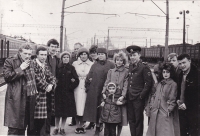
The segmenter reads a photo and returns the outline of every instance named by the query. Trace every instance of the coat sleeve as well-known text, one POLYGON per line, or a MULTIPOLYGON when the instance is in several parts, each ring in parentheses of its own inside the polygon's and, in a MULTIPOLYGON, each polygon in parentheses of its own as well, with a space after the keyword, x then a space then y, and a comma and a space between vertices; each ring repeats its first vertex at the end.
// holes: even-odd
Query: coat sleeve
POLYGON ((93 72, 95 65, 96 64, 93 64, 86 78, 85 83, 86 92, 90 91, 89 90, 89 87, 91 83, 93 76, 93 72))
POLYGON ((79 84, 79 79, 76 71, 73 65, 72 67, 72 78, 76 80, 75 81, 70 83, 69 89, 70 88, 72 90, 74 90, 79 84))
POLYGON ((123 83, 122 96, 126 97, 128 84, 128 79, 129 75, 127 70, 123 83))
POLYGON ((169 94, 167 103, 168 105, 168 110, 169 112, 173 111, 173 110, 176 105, 177 90, 177 84, 175 83, 173 84, 172 84, 170 93, 169 94))
POLYGON ((145 66, 143 70, 143 77, 145 84, 143 89, 140 95, 142 99, 147 95, 151 88, 152 84, 152 77, 150 69, 146 66, 145 66))
POLYGON ((105 93, 106 92, 108 83, 111 82, 111 76, 112 70, 109 70, 107 74, 107 78, 104 84, 103 88, 102 93, 105 93))
POLYGON ((6 59, 4 65, 3 70, 4 78, 7 84, 8 83, 9 83, 13 81, 17 80, 21 77, 24 76, 24 71, 19 67, 15 69, 14 70, 13 65, 11 61, 13 60, 10 59, 6 59))

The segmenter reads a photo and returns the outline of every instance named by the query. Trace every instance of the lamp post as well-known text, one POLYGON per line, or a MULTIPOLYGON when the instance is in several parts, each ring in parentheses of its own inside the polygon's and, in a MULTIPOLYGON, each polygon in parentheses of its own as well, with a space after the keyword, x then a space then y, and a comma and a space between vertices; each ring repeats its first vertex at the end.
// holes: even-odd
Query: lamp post
POLYGON ((183 14, 183 53, 186 53, 186 49, 185 40, 185 13, 189 14, 189 10, 186 11, 184 9, 183 12, 181 11, 178 13, 183 14))
POLYGON ((187 31, 187 44, 188 42, 188 31, 189 25, 186 25, 187 31))

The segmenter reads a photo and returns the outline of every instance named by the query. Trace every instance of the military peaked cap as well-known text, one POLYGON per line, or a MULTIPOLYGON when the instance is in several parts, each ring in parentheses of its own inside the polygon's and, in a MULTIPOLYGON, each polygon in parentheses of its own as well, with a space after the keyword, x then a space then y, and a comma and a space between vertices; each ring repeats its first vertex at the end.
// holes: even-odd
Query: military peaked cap
POLYGON ((129 46, 125 49, 130 53, 141 52, 141 48, 140 47, 135 45, 130 45, 132 46, 129 46))

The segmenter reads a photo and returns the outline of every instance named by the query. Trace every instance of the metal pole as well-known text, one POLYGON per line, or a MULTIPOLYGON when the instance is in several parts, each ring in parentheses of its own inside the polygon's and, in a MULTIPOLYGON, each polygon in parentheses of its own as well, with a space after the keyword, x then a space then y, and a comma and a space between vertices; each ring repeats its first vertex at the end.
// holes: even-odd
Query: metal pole
POLYGON ((183 53, 186 53, 186 49, 185 40, 185 10, 183 10, 183 53))
POLYGON ((168 43, 169 27, 169 4, 168 0, 166 0, 166 29, 165 42, 165 49, 164 60, 167 60, 167 55, 169 54, 168 43))
POLYGON ((63 31, 64 17, 64 10, 65 4, 65 0, 63 0, 62 7, 61 20, 60 33, 60 52, 62 52, 63 46, 63 31))
POLYGON ((146 49, 147 47, 147 38, 146 40, 146 49))
POLYGON ((150 40, 150 48, 151 46, 151 38, 150 40))
POLYGON ((187 27, 187 44, 188 42, 188 27, 190 26, 186 25, 187 27))
POLYGON ((108 51, 109 41, 109 30, 108 28, 108 32, 107 45, 107 49, 108 51))
POLYGON ((1 35, 3 31, 2 30, 2 22, 3 14, 1 14, 1 29, 0 33, 1 35))

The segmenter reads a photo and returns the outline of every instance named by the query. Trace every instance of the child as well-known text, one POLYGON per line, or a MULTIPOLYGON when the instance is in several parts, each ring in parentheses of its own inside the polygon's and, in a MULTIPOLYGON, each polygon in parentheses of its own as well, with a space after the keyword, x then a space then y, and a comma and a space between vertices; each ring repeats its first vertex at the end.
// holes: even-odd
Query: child
MULTIPOLYGON (((117 87, 116 87, 115 83, 110 82, 107 86, 107 89, 105 93, 106 97, 101 104, 102 108, 101 117, 101 121, 105 123, 104 134, 104 136, 116 136, 116 127, 121 121, 121 108, 117 104, 118 99, 121 96, 116 94, 115 95, 116 91, 117 87)), ((122 103, 120 102, 118 102, 118 103, 122 103)))
POLYGON ((175 110, 177 110, 176 102, 177 90, 177 85, 172 78, 173 78, 175 73, 173 65, 169 63, 164 63, 162 67, 162 80, 158 84, 156 87, 155 98, 152 104, 152 106, 150 112, 150 118, 149 127, 147 131, 147 135, 145 136, 180 136, 180 130, 179 125, 178 114, 176 114, 175 110))

